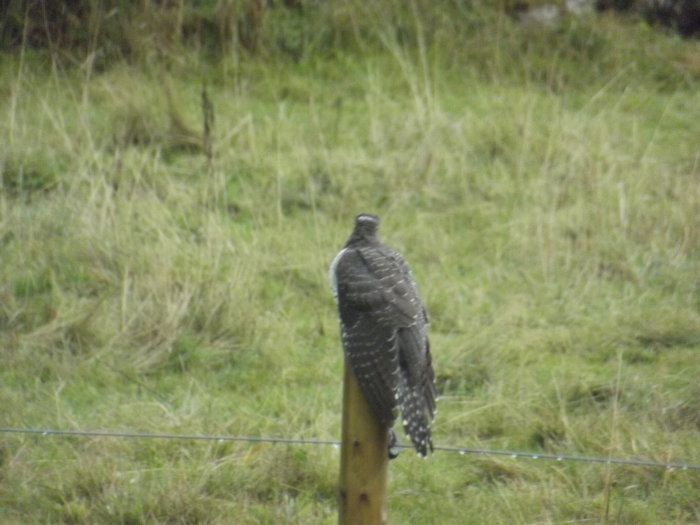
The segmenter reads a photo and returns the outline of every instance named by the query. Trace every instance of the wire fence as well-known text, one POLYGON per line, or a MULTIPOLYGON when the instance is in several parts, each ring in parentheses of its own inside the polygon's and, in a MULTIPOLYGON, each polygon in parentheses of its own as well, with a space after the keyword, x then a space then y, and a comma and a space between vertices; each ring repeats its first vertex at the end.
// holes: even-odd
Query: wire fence
MULTIPOLYGON (((340 446, 340 441, 302 438, 243 436, 190 434, 148 433, 117 431, 107 431, 12 428, 0 428, 0 433, 34 435, 45 437, 50 436, 67 436, 109 438, 149 439, 164 439, 200 441, 241 442, 283 444, 318 445, 340 446)), ((700 464, 655 461, 643 459, 585 456, 520 451, 447 446, 435 446, 436 451, 457 453, 461 455, 471 454, 489 456, 507 456, 513 458, 521 458, 549 460, 560 462, 582 462, 625 465, 652 468, 661 468, 669 470, 700 471, 700 464)), ((412 448, 412 445, 398 445, 405 449, 412 448)))

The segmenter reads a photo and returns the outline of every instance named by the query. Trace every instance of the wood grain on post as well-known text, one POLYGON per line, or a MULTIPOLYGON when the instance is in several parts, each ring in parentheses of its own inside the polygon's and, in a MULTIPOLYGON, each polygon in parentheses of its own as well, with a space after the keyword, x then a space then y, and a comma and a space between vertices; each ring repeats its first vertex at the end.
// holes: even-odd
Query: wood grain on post
POLYGON ((375 417, 366 401, 352 370, 346 360, 344 377, 341 456, 339 495, 339 525, 378 525, 386 522, 386 508, 388 457, 388 430, 375 417))

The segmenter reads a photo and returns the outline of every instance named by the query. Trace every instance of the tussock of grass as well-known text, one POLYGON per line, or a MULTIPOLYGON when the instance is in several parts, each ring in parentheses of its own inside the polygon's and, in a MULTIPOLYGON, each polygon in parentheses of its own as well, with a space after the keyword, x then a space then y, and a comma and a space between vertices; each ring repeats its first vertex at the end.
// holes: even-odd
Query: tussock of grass
MULTIPOLYGON (((413 9, 389 31, 381 18, 352 32, 354 12, 337 6, 336 36, 357 45, 319 53, 321 41, 299 43, 296 55, 206 62, 192 53, 156 73, 143 66, 118 64, 104 70, 43 70, 40 56, 7 57, 2 63, 2 143, 0 154, 0 270, 1 426, 136 430, 140 431, 331 438, 338 437, 342 357, 334 308, 327 284, 327 264, 348 234, 354 214, 372 210, 383 217, 383 237, 409 258, 430 311, 432 343, 441 399, 435 430, 436 444, 697 462, 700 394, 697 387, 699 231, 697 72, 681 58, 696 46, 613 20, 573 21, 560 29, 529 33, 495 11, 459 20, 413 9), (201 91, 205 83, 216 112, 209 160, 203 152, 201 91)), ((229 443, 12 436, 0 443, 0 517, 7 522, 158 522, 334 523, 337 452, 333 448, 229 443)), ((641 523, 694 523, 700 518, 696 475, 619 466, 436 454, 426 463, 407 451, 391 467, 390 518, 397 523, 515 523, 582 521, 641 523)), ((307 33, 290 25, 288 38, 307 33)))

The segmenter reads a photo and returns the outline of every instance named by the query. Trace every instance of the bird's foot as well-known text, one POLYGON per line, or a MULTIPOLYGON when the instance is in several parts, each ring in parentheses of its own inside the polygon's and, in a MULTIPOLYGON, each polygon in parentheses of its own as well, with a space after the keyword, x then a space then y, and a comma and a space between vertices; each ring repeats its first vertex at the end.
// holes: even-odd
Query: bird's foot
POLYGON ((400 450, 400 446, 398 438, 394 430, 390 428, 389 433, 389 437, 388 456, 390 460, 395 459, 399 454, 400 450))

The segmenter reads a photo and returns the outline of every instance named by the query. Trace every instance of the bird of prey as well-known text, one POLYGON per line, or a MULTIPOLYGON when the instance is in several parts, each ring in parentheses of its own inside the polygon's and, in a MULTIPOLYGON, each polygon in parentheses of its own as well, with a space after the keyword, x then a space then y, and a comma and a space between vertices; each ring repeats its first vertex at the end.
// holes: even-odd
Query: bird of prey
POLYGON ((330 277, 339 312, 342 342, 348 362, 373 413, 392 435, 392 442, 396 438, 391 430, 400 408, 404 428, 418 453, 425 457, 433 448, 430 426, 435 414, 437 394, 435 387, 429 342, 426 332, 428 317, 413 275, 401 254, 381 243, 377 235, 379 217, 369 214, 361 214, 356 217, 353 231, 345 244, 331 264, 330 277))

